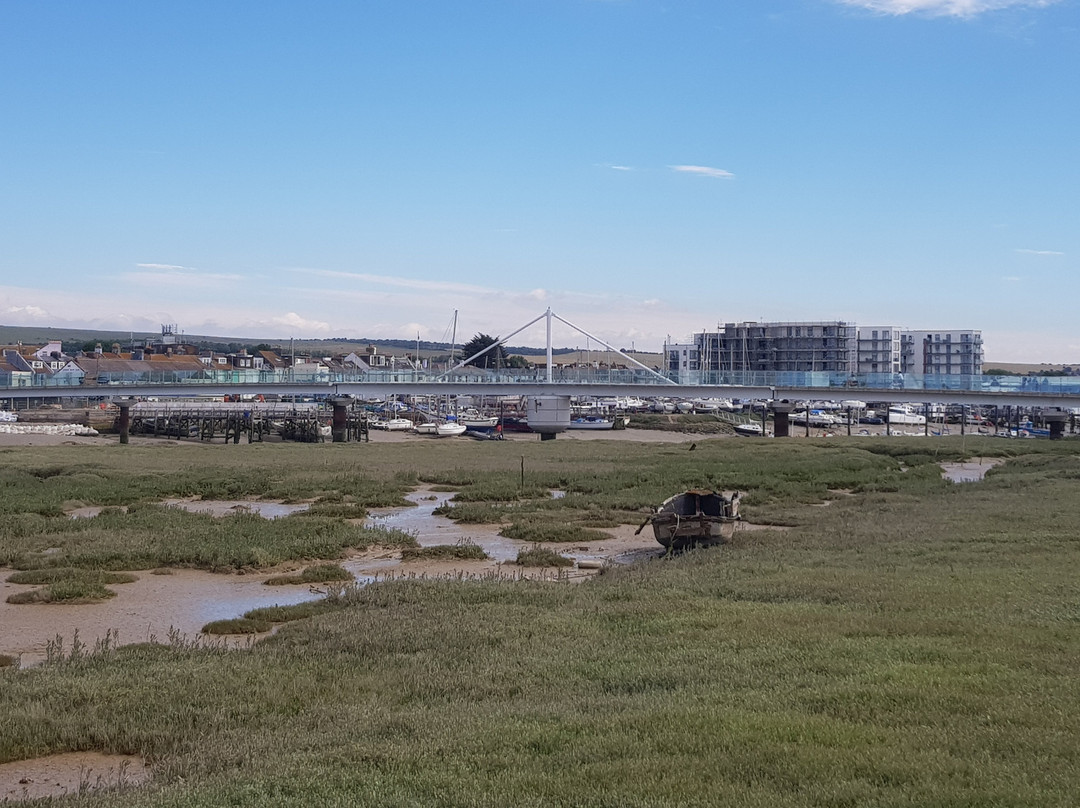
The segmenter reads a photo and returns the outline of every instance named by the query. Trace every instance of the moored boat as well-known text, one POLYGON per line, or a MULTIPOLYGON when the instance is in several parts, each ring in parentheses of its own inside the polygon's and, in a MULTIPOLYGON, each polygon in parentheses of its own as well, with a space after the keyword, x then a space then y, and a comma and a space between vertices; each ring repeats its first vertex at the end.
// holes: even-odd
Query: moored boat
POLYGON ((916 425, 926 425, 926 415, 919 414, 912 405, 895 405, 889 407, 887 413, 887 422, 891 424, 916 425))
POLYGON ((741 518, 738 512, 739 496, 737 491, 730 495, 707 489, 692 489, 671 497, 663 502, 654 514, 638 528, 638 532, 651 522, 655 537, 660 544, 672 550, 681 550, 696 546, 722 543, 732 535, 736 524, 741 518))
POLYGON ((456 416, 456 421, 470 430, 477 430, 494 429, 498 424, 499 420, 497 416, 485 416, 474 410, 466 410, 456 416))
POLYGON ((466 428, 463 424, 453 421, 449 421, 437 425, 435 434, 439 437, 448 437, 461 435, 466 432, 466 428))
POLYGON ((610 419, 597 416, 584 416, 578 418, 572 419, 569 424, 570 429, 605 430, 614 428, 614 421, 610 419))
POLYGON ((738 424, 734 426, 734 430, 737 434, 749 436, 762 436, 764 433, 762 426, 760 424, 753 422, 748 422, 746 423, 738 424))

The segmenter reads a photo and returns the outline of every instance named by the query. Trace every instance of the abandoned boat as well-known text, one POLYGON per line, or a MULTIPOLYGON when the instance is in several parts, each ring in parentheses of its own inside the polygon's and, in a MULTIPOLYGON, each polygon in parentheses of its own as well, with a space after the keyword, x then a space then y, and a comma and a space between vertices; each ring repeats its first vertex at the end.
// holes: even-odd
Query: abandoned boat
POLYGON ((722 543, 732 535, 736 524, 741 518, 738 512, 739 495, 737 491, 729 495, 711 490, 698 489, 687 491, 669 498, 638 528, 638 532, 651 522, 657 542, 670 549, 680 550, 695 546, 722 543))

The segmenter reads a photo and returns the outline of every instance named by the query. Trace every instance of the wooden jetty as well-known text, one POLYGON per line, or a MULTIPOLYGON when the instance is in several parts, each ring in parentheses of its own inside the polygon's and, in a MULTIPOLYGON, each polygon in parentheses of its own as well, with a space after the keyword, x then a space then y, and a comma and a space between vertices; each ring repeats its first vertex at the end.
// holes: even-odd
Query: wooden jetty
MULTIPOLYGON (((208 442, 222 437, 225 443, 239 443, 242 436, 246 436, 248 442, 260 442, 270 437, 302 442, 321 442, 330 437, 329 414, 316 403, 244 402, 187 402, 179 401, 157 402, 134 402, 130 408, 130 433, 180 439, 197 439, 208 442)), ((362 413, 349 413, 346 422, 346 440, 366 440, 368 436, 366 416, 362 413)))

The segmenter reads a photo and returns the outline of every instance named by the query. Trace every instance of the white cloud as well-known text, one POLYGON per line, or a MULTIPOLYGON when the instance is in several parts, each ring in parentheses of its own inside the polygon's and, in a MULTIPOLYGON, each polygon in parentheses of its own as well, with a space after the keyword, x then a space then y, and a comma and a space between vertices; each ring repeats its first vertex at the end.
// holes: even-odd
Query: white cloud
POLYGON ((971 18, 983 13, 1017 6, 1041 8, 1054 4, 1059 0, 836 0, 842 4, 861 8, 887 15, 900 16, 912 13, 938 17, 942 16, 964 18, 971 18))
POLYGON ((722 169, 704 166, 688 165, 671 165, 670 169, 677 172, 690 173, 712 178, 727 179, 733 178, 735 175, 728 171, 722 169))
POLYGON ((138 263, 134 266, 143 269, 179 271, 193 271, 194 268, 177 265, 158 263, 138 263))
MULTIPOLYGON (((298 333, 305 334, 318 333, 323 334, 331 332, 331 327, 329 323, 323 321, 306 318, 294 312, 289 312, 285 314, 269 318, 269 324, 276 329, 282 327, 294 330, 298 333)), ((249 328, 260 327, 260 323, 255 323, 248 326, 249 328)))
POLYGON ((1016 249, 1015 252, 1022 254, 1042 256, 1064 256, 1063 252, 1051 250, 1023 249, 1016 249))
POLYGON ((137 272, 123 273, 121 277, 125 280, 134 283, 155 286, 167 286, 180 287, 207 282, 235 282, 243 280, 244 276, 233 274, 193 272, 183 274, 170 271, 156 271, 154 272, 137 272))
POLYGON ((52 319, 52 315, 46 310, 40 307, 32 305, 24 306, 9 306, 3 310, 3 315, 6 321, 13 325, 35 324, 52 319))
POLYGON ((496 291, 489 288, 449 281, 433 281, 393 276, 384 276, 365 273, 358 273, 330 270, 309 269, 301 268, 292 271, 304 274, 309 274, 321 277, 355 280, 368 284, 434 292, 485 293, 496 291))

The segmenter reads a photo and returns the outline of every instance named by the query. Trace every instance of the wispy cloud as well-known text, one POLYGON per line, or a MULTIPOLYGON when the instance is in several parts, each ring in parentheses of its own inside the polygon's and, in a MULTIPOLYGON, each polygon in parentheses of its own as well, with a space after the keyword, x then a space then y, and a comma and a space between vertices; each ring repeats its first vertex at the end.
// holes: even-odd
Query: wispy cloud
POLYGON ((691 165, 671 165, 670 169, 677 172, 689 173, 712 178, 725 179, 733 178, 734 174, 728 171, 714 167, 691 165))
POLYGON ((230 283, 243 280, 244 276, 238 274, 206 272, 194 267, 154 262, 147 262, 134 264, 138 271, 123 273, 121 277, 134 283, 168 286, 166 285, 178 286, 208 282, 230 283))
POLYGON ((1021 254, 1044 256, 1064 256, 1063 252, 1051 250, 1043 250, 1024 248, 1019 248, 1014 251, 1021 254))
POLYGON ((1040 8, 1054 4, 1060 0, 835 0, 841 4, 865 9, 886 15, 899 16, 910 14, 922 14, 927 16, 969 18, 988 12, 1013 7, 1027 7, 1040 8))
POLYGON ((207 282, 222 283, 231 283, 244 280, 244 276, 237 274, 194 272, 187 272, 183 273, 170 270, 159 270, 155 271, 131 272, 121 274, 122 279, 138 284, 182 287, 192 285, 200 285, 207 282))
POLYGON ((331 270, 309 269, 301 268, 292 271, 327 278, 335 278, 358 281, 368 284, 416 290, 440 292, 478 293, 493 293, 497 291, 484 287, 450 281, 434 281, 363 273, 359 273, 331 270))
POLYGON ((135 266, 141 269, 176 271, 193 271, 194 268, 177 265, 158 263, 137 263, 135 266))

